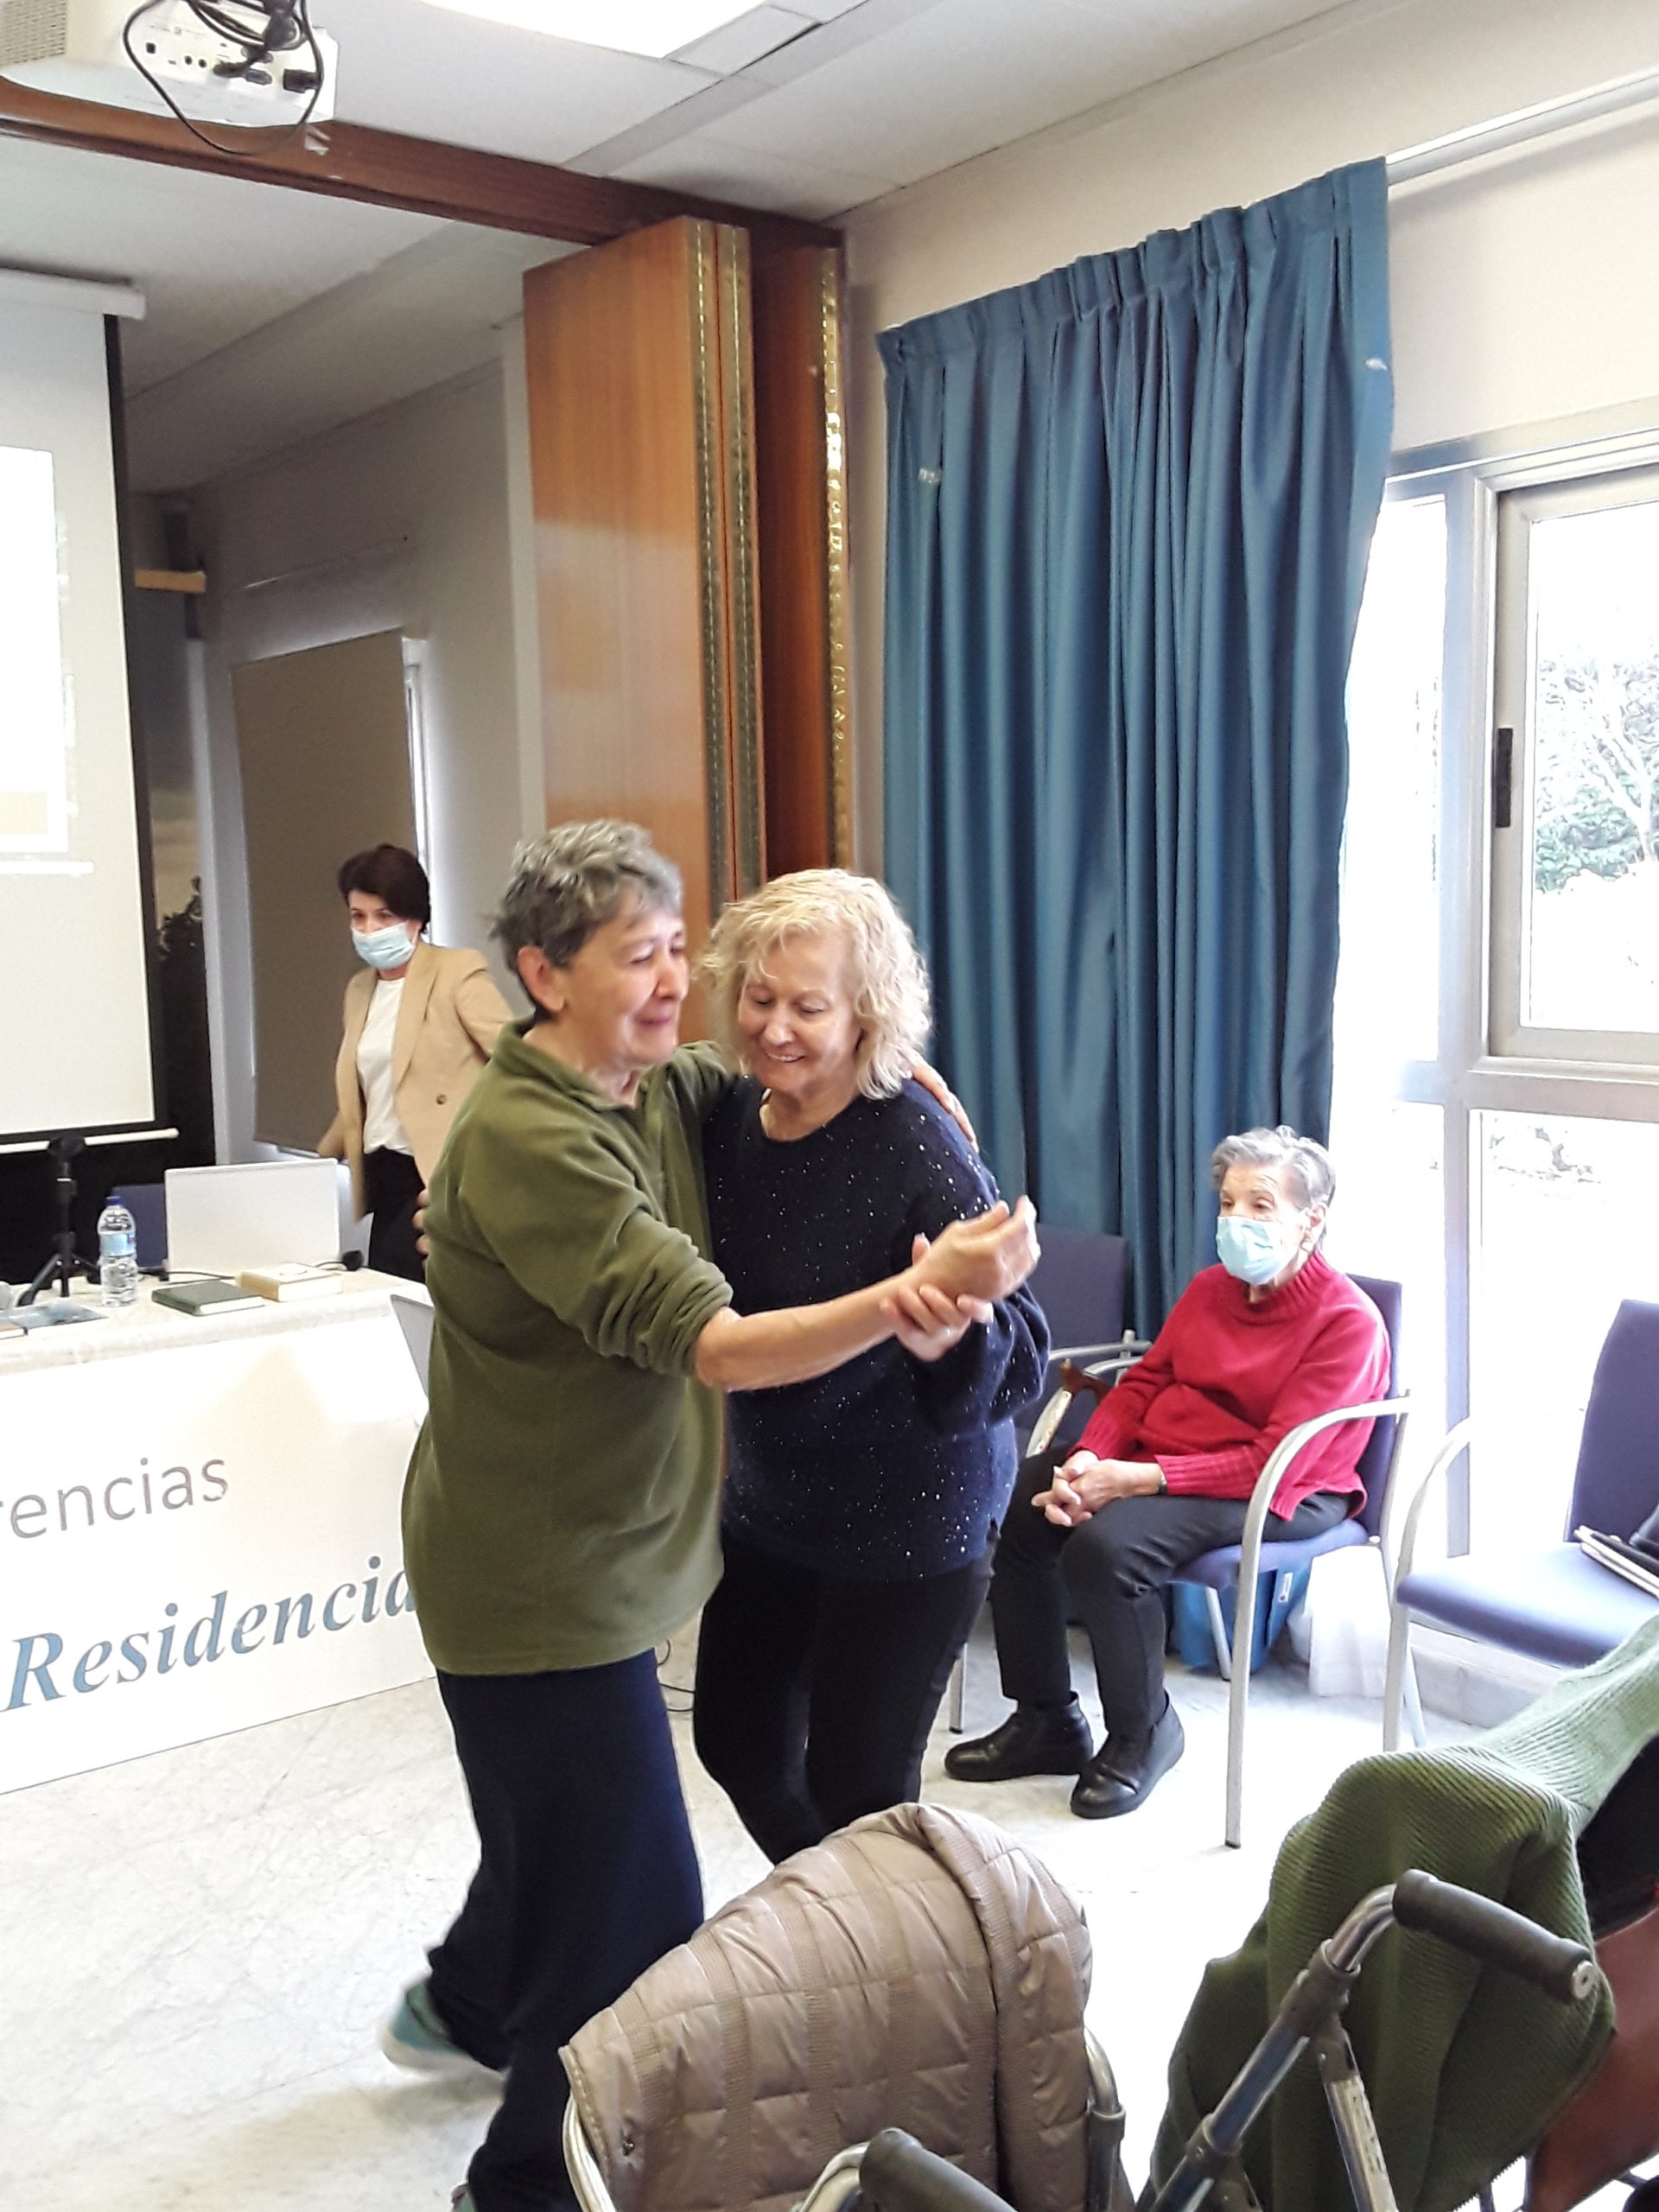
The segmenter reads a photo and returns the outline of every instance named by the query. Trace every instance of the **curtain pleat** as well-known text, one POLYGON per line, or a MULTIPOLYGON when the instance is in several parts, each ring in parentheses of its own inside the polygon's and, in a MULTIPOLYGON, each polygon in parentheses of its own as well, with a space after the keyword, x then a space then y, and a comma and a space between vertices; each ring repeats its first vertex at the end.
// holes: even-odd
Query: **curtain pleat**
POLYGON ((937 1055, 968 1103, 1004 1189, 1028 1189, 1054 1220, 1122 1233, 1130 1243, 1137 1325, 1156 1326, 1195 1268, 1213 1257, 1209 1152, 1230 1129, 1284 1121, 1321 1138, 1328 1124, 1340 842, 1347 776, 1344 691, 1367 552, 1386 474, 1390 431, 1385 172, 1373 162, 882 334, 889 434, 885 716, 887 874, 931 959, 940 1014, 937 1055))

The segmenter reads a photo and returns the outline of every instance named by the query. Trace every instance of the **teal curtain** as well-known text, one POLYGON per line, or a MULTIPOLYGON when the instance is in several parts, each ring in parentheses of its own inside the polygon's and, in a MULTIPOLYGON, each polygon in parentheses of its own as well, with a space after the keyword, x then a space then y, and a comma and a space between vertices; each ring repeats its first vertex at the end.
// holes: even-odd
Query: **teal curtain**
POLYGON ((1339 855, 1346 784, 1344 684, 1369 544, 1385 479, 1391 423, 1384 169, 1373 162, 880 334, 888 405, 885 746, 887 874, 930 957, 940 1008, 936 1054, 968 1103, 1004 1190, 1028 1189, 1051 1219, 1123 1233, 1131 1247, 1136 1325, 1153 1327, 1214 1247, 1208 1154, 1230 1129, 1284 1121, 1323 1137, 1329 1113, 1339 855))

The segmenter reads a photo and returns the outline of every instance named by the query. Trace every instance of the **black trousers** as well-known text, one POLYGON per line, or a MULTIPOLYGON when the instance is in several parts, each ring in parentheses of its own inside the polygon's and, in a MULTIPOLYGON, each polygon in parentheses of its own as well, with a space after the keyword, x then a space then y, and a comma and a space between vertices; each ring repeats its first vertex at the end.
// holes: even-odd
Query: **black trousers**
POLYGON ((695 1687, 694 1735, 702 1764, 728 1793, 747 1831, 775 1864, 857 1818, 918 1797, 924 1748, 955 1660, 978 1616, 989 1573, 987 1558, 941 1575, 898 1580, 863 1580, 803 1569, 726 1532, 724 1578, 702 1615, 695 1687))
MULTIPOLYGON (((1065 1635, 1068 1618, 1081 1621, 1090 1637, 1107 1733, 1120 1745, 1143 1746, 1165 1709, 1164 1660, 1166 1630, 1161 1592, 1183 1566, 1211 1549, 1241 1540, 1248 1502, 1175 1494, 1119 1498, 1075 1529, 1058 1529, 1032 1504, 1067 1453, 1060 1451, 1025 1462, 996 1548, 990 1595, 1002 1688, 1007 1698, 1027 1705, 1061 1704, 1072 1694, 1065 1635)), ((1269 1514, 1263 1531, 1268 1541, 1305 1541, 1342 1521, 1356 1501, 1346 1494, 1315 1493, 1287 1518, 1269 1514)))
POLYGON ((505 2094, 467 2177, 478 2212, 545 2212, 575 2204, 559 2141, 567 2088, 558 2050, 592 2015, 614 2002, 637 1975, 695 1931, 703 1916, 701 1882, 652 1652, 597 1669, 508 1676, 438 1675, 480 1836, 480 1862, 459 1917, 429 1956, 431 2002, 455 2042, 485 2064, 506 2068, 505 2094))
POLYGON ((424 1264, 416 1245, 413 1219, 423 1184, 420 1170, 411 1155, 391 1147, 378 1147, 364 1155, 364 1178, 366 1205, 372 1218, 366 1263, 373 1269, 416 1281, 424 1280, 424 1264))

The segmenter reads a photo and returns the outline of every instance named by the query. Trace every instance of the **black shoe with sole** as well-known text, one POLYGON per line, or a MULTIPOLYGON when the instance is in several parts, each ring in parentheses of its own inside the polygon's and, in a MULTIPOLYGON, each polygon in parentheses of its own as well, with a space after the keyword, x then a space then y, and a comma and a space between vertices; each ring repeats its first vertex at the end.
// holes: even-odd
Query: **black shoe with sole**
POLYGON ((1147 1745, 1132 1751, 1109 1738, 1083 1771, 1071 1798, 1071 1811, 1085 1820, 1110 1818, 1131 1811, 1142 1803, 1156 1784, 1179 1760, 1185 1749, 1184 1732, 1173 1703, 1168 1703, 1147 1745))
POLYGON ((1076 1699, 1061 1707, 1018 1706, 1011 1717, 988 1735, 951 1747, 944 1757, 945 1771, 956 1780, 990 1783, 1031 1776, 1083 1774, 1089 1762, 1093 1741, 1076 1699))

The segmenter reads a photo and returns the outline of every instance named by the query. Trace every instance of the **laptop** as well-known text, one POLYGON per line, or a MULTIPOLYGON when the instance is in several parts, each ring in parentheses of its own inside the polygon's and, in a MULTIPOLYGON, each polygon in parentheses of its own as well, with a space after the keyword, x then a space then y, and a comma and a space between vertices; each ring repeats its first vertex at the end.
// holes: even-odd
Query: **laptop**
POLYGON ((340 1246, 336 1166, 333 1160, 309 1159, 168 1170, 164 1176, 168 1269, 176 1272, 232 1274, 243 1269, 286 1264, 313 1266, 339 1260, 340 1246))

